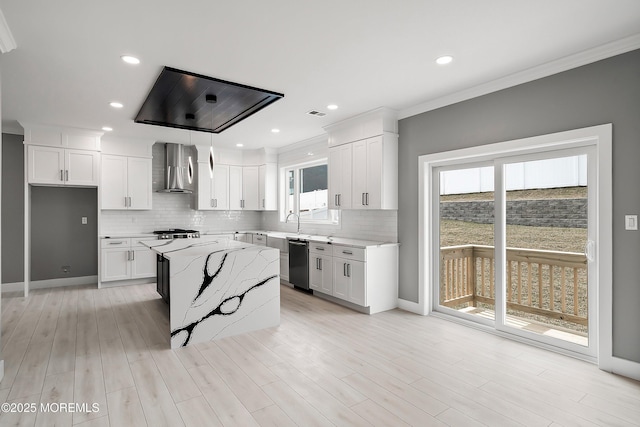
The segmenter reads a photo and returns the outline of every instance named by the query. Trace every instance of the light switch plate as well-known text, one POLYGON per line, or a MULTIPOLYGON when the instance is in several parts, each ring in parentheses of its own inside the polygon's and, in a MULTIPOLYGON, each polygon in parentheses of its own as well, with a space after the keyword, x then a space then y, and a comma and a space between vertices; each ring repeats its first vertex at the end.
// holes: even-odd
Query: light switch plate
POLYGON ((638 230, 638 216, 636 215, 625 215, 625 230, 638 230))
POLYGON ((88 224, 88 218, 86 217, 82 217, 81 220, 82 224, 84 225, 88 224))

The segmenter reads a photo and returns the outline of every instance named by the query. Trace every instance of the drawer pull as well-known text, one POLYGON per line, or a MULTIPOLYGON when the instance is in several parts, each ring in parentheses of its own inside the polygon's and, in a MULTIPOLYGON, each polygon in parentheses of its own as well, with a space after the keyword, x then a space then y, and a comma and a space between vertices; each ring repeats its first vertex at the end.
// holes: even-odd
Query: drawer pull
POLYGON ((315 249, 320 251, 324 251, 325 249, 321 247, 316 247, 315 249))
POLYGON ((120 242, 109 242, 109 245, 120 245, 125 243, 122 241, 118 241, 120 242))
POLYGON ((354 252, 350 251, 343 250, 342 253, 345 254, 349 255, 353 255, 353 253, 354 252))

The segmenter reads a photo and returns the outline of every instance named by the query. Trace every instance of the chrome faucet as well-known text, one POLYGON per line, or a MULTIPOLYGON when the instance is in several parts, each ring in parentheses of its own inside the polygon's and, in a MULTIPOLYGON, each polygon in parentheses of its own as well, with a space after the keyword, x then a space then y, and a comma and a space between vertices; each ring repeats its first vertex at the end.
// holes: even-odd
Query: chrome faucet
POLYGON ((290 212, 287 216, 285 222, 286 223, 290 222, 289 221, 289 217, 293 215, 296 216, 297 220, 297 234, 300 234, 300 219, 299 215, 293 212, 290 212))

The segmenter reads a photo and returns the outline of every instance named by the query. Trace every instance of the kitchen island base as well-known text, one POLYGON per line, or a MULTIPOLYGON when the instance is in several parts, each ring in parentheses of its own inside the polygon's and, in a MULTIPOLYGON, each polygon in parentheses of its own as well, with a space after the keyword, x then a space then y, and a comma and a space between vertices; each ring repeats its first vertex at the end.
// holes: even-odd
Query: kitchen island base
POLYGON ((148 243, 149 247, 166 260, 168 267, 168 282, 170 309, 171 347, 175 348, 280 325, 280 302, 279 251, 276 249, 228 240, 201 242, 194 240, 148 243))

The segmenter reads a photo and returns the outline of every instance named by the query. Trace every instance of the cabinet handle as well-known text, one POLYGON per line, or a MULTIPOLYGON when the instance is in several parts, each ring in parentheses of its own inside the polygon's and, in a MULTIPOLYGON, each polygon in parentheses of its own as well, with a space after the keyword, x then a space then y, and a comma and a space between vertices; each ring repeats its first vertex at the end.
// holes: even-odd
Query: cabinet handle
POLYGON ((345 254, 349 255, 353 255, 353 252, 351 251, 343 250, 342 253, 345 254))
POLYGON ((320 258, 318 258, 319 268, 319 270, 322 270, 322 259, 320 258))
POLYGON ((67 170, 65 170, 65 181, 68 181, 69 179, 69 171, 67 170))
POLYGON ((210 207, 214 207, 214 200, 212 199, 210 199, 210 207))
POLYGON ((131 261, 135 261, 135 251, 132 250, 131 253, 131 261))
POLYGON ((131 259, 131 251, 127 251, 127 261, 130 261, 131 259))
POLYGON ((365 200, 365 193, 362 193, 362 205, 364 206, 366 205, 365 200))
POLYGON ((132 198, 130 197, 128 197, 129 203, 129 207, 133 206, 132 205, 132 198))
POLYGON ((218 208, 217 207, 217 199, 218 198, 214 199, 214 207, 218 208))
POLYGON ((119 241, 117 242, 109 242, 109 245, 120 245, 124 243, 125 242, 119 241))
POLYGON ((265 200, 263 197, 262 202, 262 208, 265 208, 265 200))
POLYGON ((335 206, 338 206, 338 196, 336 193, 334 196, 334 202, 335 206))
POLYGON ((367 207, 369 204, 369 193, 367 192, 365 197, 367 207))
POLYGON ((345 263, 343 263, 343 276, 347 277, 347 264, 345 263))
POLYGON ((64 174, 63 170, 60 170, 60 180, 63 181, 64 181, 64 177, 63 172, 64 174))
POLYGON ((350 264, 347 264, 347 277, 351 277, 351 271, 350 264))

